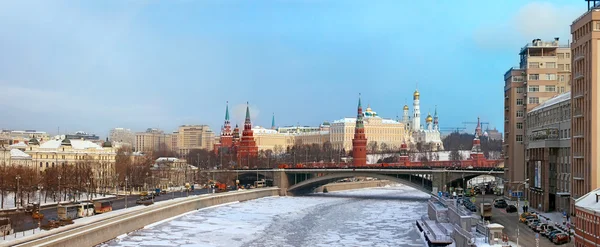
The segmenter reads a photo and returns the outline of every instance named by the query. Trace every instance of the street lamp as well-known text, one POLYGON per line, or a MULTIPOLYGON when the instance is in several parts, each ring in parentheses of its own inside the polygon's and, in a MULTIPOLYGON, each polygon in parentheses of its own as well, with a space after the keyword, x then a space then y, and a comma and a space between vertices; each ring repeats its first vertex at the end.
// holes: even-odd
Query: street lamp
POLYGON ((90 182, 88 182, 90 181, 86 182, 87 187, 88 201, 92 200, 90 198, 90 182))
POLYGON ((17 175, 16 178, 17 186, 17 190, 16 194, 17 192, 15 199, 15 203, 17 208, 17 212, 19 209, 19 202, 18 204, 19 200, 18 201, 19 197, 19 180, 21 179, 20 175, 17 175))
POLYGON ((61 199, 61 191, 60 189, 61 185, 60 187, 61 183, 61 178, 62 178, 60 174, 58 177, 58 205, 60 205, 61 199))
MULTIPOLYGON (((517 246, 519 246, 519 241, 520 229, 519 222, 517 222, 517 246)), ((521 182, 520 182, 518 186, 517 187, 517 192, 519 192, 519 189, 521 185, 526 185, 529 180, 529 178, 528 178, 521 182)), ((519 205, 519 201, 520 197, 521 196, 517 197, 517 212, 518 214, 519 205)))
POLYGON ((127 186, 128 178, 126 175, 125 180, 125 208, 127 208, 127 199, 128 193, 127 186))
MULTIPOLYGON (((154 175, 152 175, 151 186, 154 186, 154 175)), ((150 198, 152 198, 152 204, 154 201, 154 196, 156 195, 154 195, 150 198)))

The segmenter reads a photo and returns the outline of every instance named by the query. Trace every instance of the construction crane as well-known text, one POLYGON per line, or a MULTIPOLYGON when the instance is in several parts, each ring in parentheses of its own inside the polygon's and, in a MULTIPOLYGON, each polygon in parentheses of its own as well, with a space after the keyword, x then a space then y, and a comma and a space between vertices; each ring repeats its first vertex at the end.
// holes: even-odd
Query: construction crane
POLYGON ((464 127, 443 127, 445 128, 440 128, 440 131, 445 132, 453 132, 460 133, 458 132, 463 131, 467 129, 464 127))
MULTIPOLYGON (((490 123, 488 122, 479 122, 481 125, 482 130, 485 130, 483 131, 487 130, 486 126, 485 128, 484 125, 488 125, 488 128, 490 123)), ((477 125, 479 123, 477 122, 463 122, 461 123, 465 125, 465 129, 466 127, 466 125, 469 124, 477 125)))

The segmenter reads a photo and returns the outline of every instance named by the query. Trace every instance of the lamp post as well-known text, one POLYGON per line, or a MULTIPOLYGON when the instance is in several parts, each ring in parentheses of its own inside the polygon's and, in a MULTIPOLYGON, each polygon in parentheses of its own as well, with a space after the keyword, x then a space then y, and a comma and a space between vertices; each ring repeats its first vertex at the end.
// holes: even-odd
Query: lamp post
POLYGON ((91 190, 90 187, 90 182, 88 182, 90 181, 86 182, 87 189, 87 193, 88 201, 92 200, 91 199, 90 195, 91 197, 90 190, 91 190))
MULTIPOLYGON (((152 175, 151 186, 154 186, 154 175, 152 175)), ((156 195, 152 194, 154 195, 150 198, 152 198, 152 204, 154 201, 154 196, 156 195)), ((151 192, 153 193, 155 192, 151 192)))
POLYGON ((20 175, 18 175, 15 177, 17 185, 17 190, 16 194, 17 193, 15 198, 15 202, 17 209, 18 212, 19 210, 19 205, 20 201, 18 200, 19 198, 19 180, 21 179, 20 175))
MULTIPOLYGON (((519 246, 519 241, 520 229, 519 222, 517 222, 517 246, 519 246)), ((518 192, 521 185, 526 185, 529 180, 529 178, 528 178, 521 182, 520 182, 518 186, 517 187, 517 192, 518 192)), ((520 195, 517 200, 517 212, 518 214, 519 205, 519 201, 520 195)))
POLYGON ((58 179, 58 205, 60 205, 61 199, 61 178, 62 178, 59 174, 58 179))
POLYGON ((125 180, 125 207, 126 209, 128 205, 127 201, 128 193, 127 186, 128 178, 126 175, 125 180))

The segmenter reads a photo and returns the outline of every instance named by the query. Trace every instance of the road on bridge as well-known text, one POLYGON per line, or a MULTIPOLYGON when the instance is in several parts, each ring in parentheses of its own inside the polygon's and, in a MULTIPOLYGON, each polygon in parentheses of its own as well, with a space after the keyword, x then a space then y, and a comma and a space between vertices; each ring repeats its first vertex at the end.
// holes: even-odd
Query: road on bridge
MULTIPOLYGON (((45 208, 39 211, 44 215, 44 219, 40 221, 32 219, 31 215, 23 212, 13 213, 6 215, 0 215, 0 216, 11 218, 15 232, 20 232, 38 228, 38 225, 43 225, 47 223, 49 219, 57 219, 57 206, 52 206, 54 207, 45 208)), ((172 193, 163 194, 154 198, 155 202, 168 200, 173 198, 186 197, 188 192, 174 192, 172 193)), ((117 198, 109 199, 112 203, 113 211, 123 209, 125 208, 125 196, 120 196, 117 198)), ((127 203, 128 207, 142 206, 135 203, 138 198, 139 200, 139 195, 132 195, 127 197, 127 203)), ((188 193, 191 195, 197 195, 206 194, 210 191, 207 189, 197 189, 188 193)))

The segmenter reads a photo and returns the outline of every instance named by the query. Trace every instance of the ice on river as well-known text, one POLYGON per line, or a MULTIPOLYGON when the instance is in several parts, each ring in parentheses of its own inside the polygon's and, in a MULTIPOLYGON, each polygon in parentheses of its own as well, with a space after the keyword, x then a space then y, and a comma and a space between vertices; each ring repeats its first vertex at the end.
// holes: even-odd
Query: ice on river
POLYGON ((416 220, 426 213, 426 202, 417 198, 427 199, 428 195, 405 186, 394 186, 383 188, 365 189, 330 193, 332 197, 271 197, 200 210, 160 224, 148 227, 121 237, 105 244, 102 246, 179 246, 230 247, 271 246, 275 247, 294 246, 424 246, 414 226, 416 220), (370 199, 374 195, 393 196, 398 199, 390 200, 370 199), (346 197, 354 194, 356 198, 346 197), (344 197, 335 197, 335 195, 344 195, 344 197), (359 197, 366 195, 368 199, 359 197))

